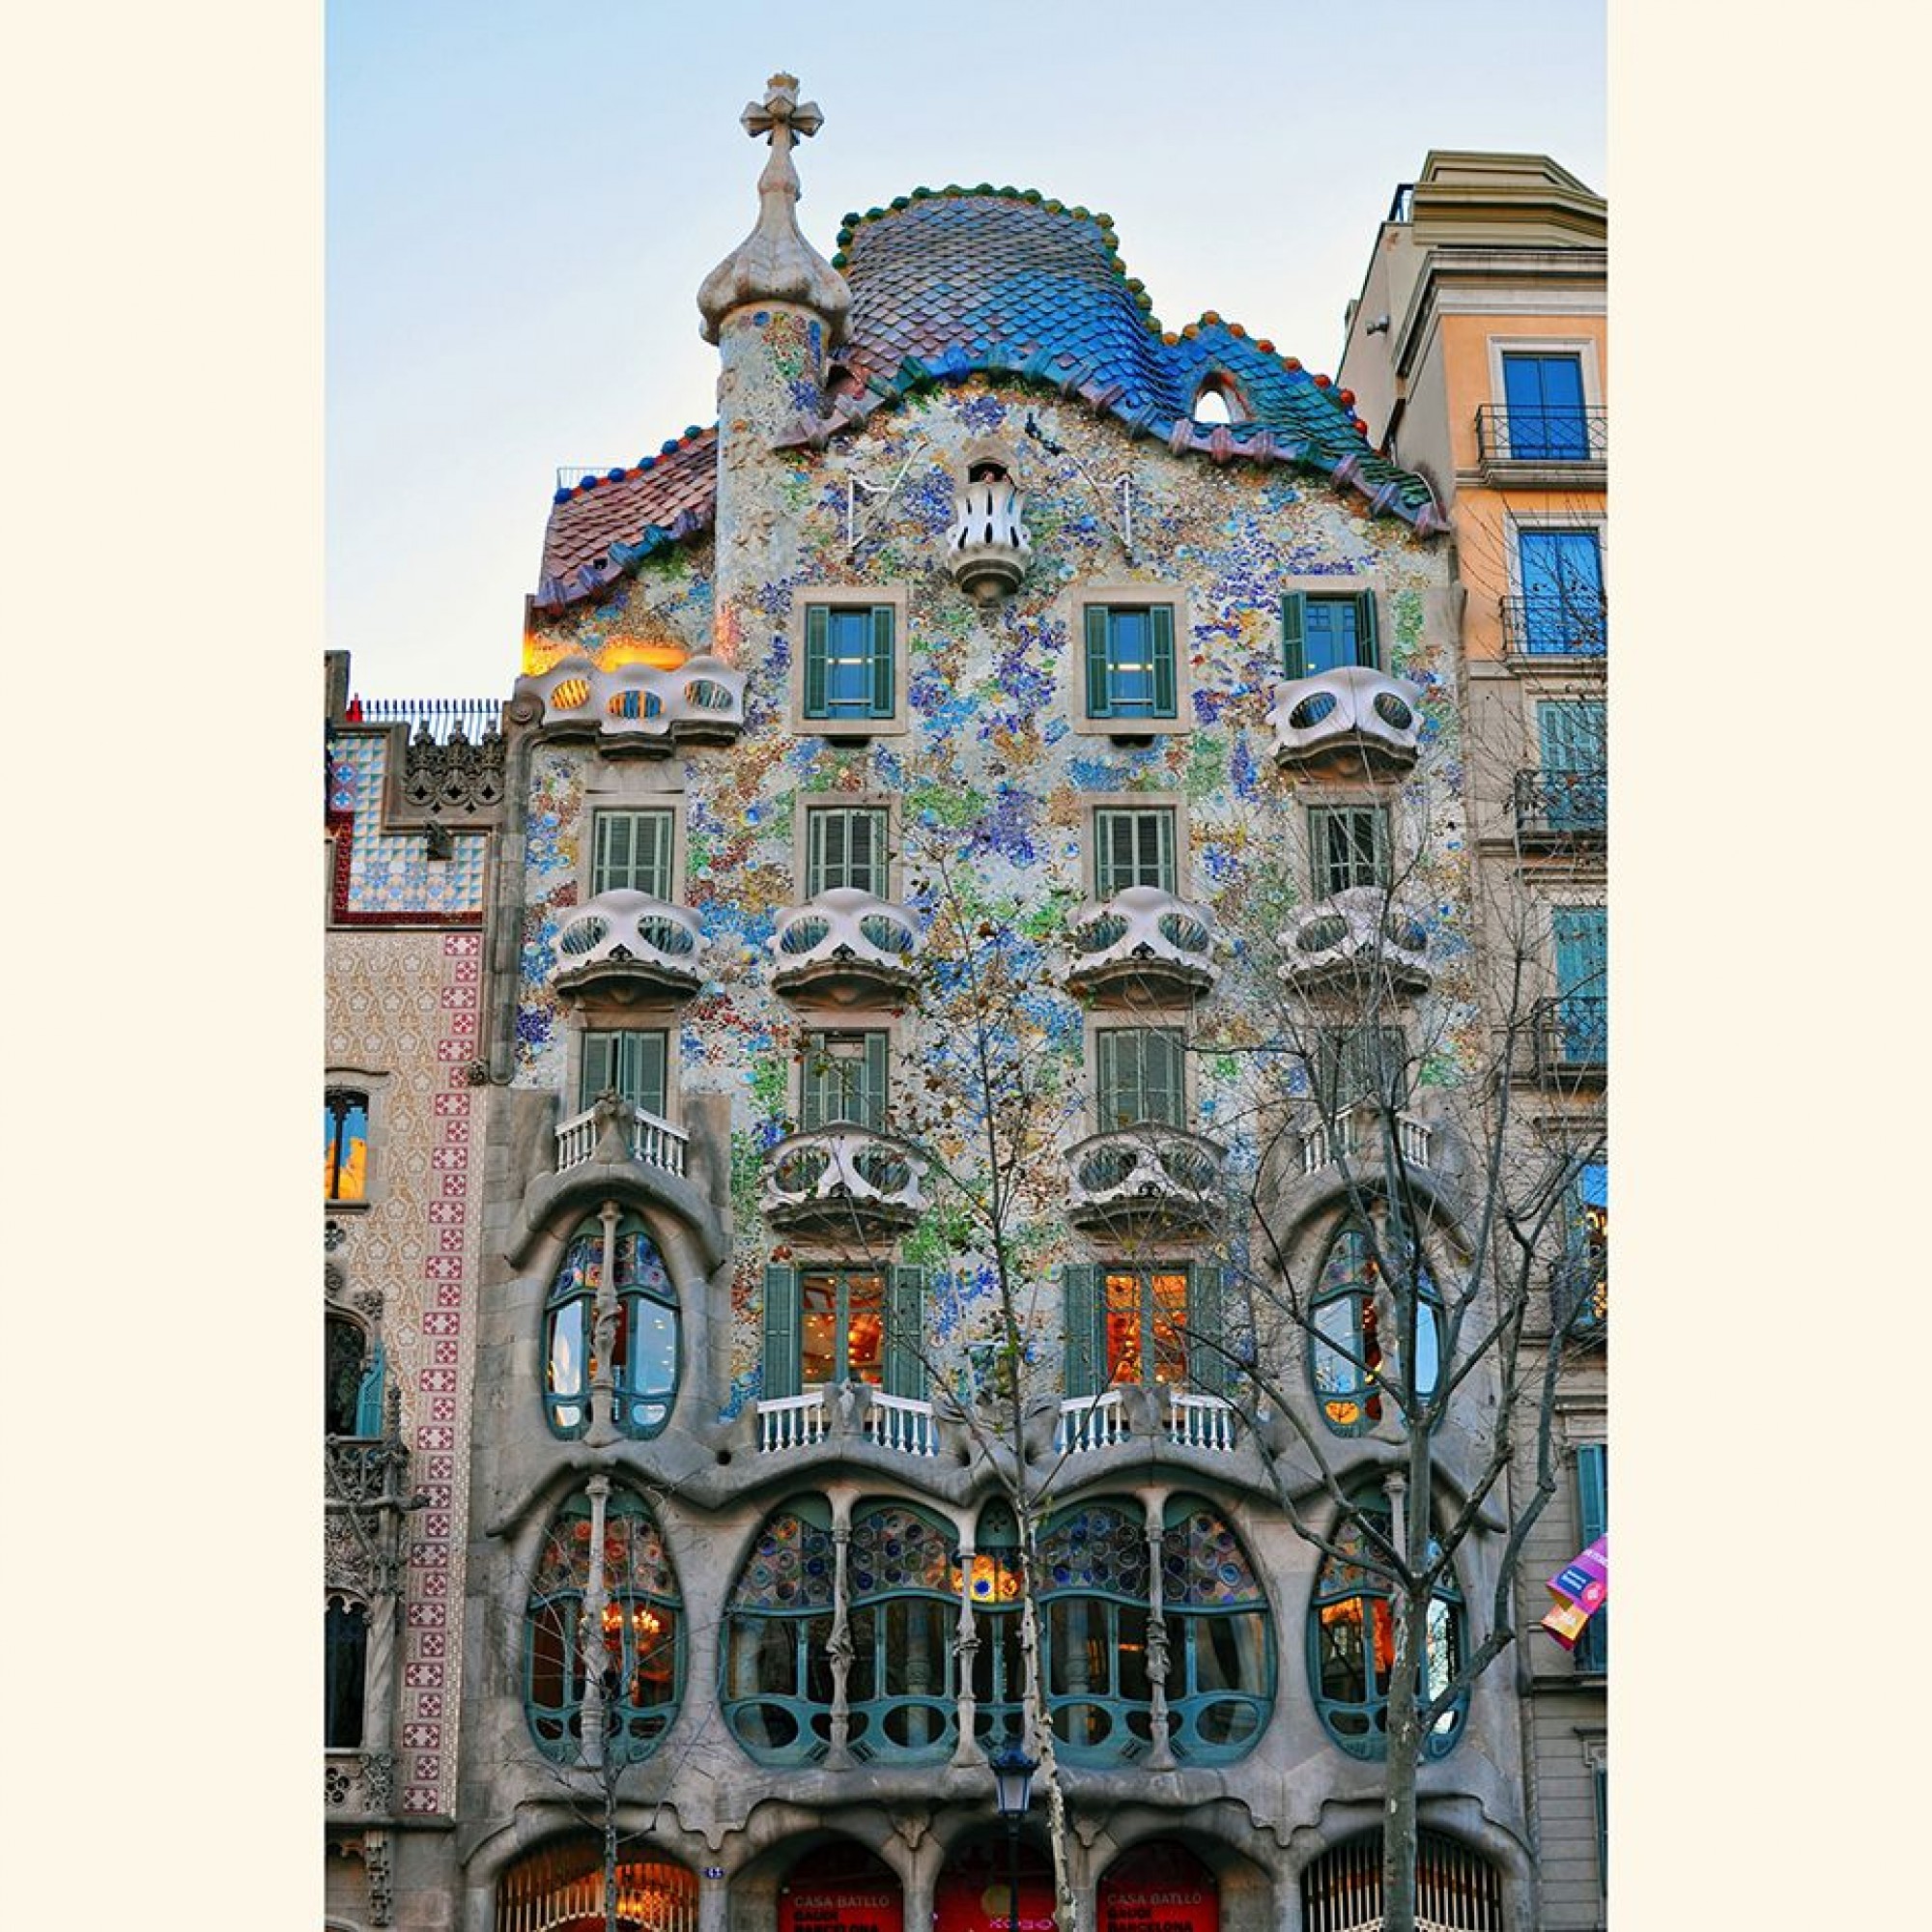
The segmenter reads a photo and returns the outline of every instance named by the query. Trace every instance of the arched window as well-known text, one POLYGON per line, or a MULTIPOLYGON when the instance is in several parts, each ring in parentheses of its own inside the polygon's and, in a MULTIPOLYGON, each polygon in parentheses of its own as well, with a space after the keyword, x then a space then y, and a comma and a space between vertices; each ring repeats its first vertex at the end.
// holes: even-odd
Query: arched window
POLYGON ((331 1593, 327 1600, 325 1618, 325 1748, 359 1749, 363 1739, 368 1614, 365 1605, 340 1593, 331 1593))
POLYGON ((1201 1498, 1181 1497, 1167 1504, 1161 1549, 1163 1616, 1168 1630, 1170 1659, 1166 1686, 1171 1748, 1181 1762, 1228 1761, 1242 1755, 1256 1743, 1271 1713, 1274 1690, 1274 1655, 1266 1598, 1245 1551, 1227 1521, 1201 1498))
POLYGON ((380 1433, 380 1419, 375 1432, 361 1428, 366 1339, 360 1324, 347 1317, 332 1314, 326 1317, 325 1390, 325 1433, 330 1435, 351 1436, 380 1433))
MULTIPOLYGON (((1373 1234, 1358 1217, 1345 1224, 1330 1244, 1311 1303, 1312 1337, 1308 1354, 1311 1380, 1325 1425, 1337 1435, 1366 1434, 1383 1418, 1381 1387, 1386 1354, 1398 1346, 1399 1336, 1382 1333, 1384 1283, 1380 1258, 1391 1256, 1401 1236, 1392 1224, 1383 1221, 1373 1234)), ((1413 1395, 1422 1399, 1433 1393, 1439 1372, 1439 1301, 1425 1264, 1416 1257, 1409 1270, 1419 1296, 1413 1395)))
MULTIPOLYGON (((1350 1501, 1354 1517, 1341 1525, 1331 1540, 1340 1555, 1325 1558, 1318 1574, 1309 1618, 1309 1666, 1320 1718, 1332 1740, 1350 1755, 1373 1760, 1384 1756, 1395 1634, 1390 1587, 1385 1576, 1371 1566, 1372 1554, 1356 1518, 1373 1517, 1387 1530, 1389 1507, 1378 1491, 1359 1492, 1350 1501)), ((1417 1671, 1423 1700, 1431 1700, 1446 1687, 1464 1654, 1465 1633, 1462 1596, 1450 1578, 1436 1588, 1429 1607, 1425 1653, 1417 1671)), ((1465 1707, 1461 1701, 1437 1720, 1425 1747, 1430 1757, 1445 1755, 1459 1737, 1465 1707)))
POLYGON ((848 1551, 852 1661, 848 1671, 849 1739, 855 1755, 863 1758, 926 1761, 950 1757, 957 1731, 952 1648, 959 1611, 959 1554, 954 1537, 928 1514, 902 1503, 877 1503, 855 1511, 848 1551))
POLYGON ((829 1744, 832 1673, 827 1652, 833 1626, 836 1564, 829 1507, 819 1498, 807 1498, 772 1517, 758 1534, 725 1612, 722 1698, 726 1724, 747 1752, 763 1764, 808 1762, 822 1757, 829 1744))
MULTIPOLYGON (((1440 1834, 1423 1829, 1416 1834, 1416 1922, 1443 1928, 1445 1932, 1499 1932, 1503 1924, 1499 1874, 1480 1854, 1440 1834)), ((1383 1920, 1381 1833, 1376 1830, 1332 1847, 1305 1868, 1301 1876, 1302 1924, 1324 1932, 1378 1932, 1383 1920)))
MULTIPOLYGON (((525 1932, 525 1928, 551 1928, 553 1932, 581 1932, 606 1924, 603 1848, 595 1836, 575 1836, 536 1846, 505 1867, 496 1883, 496 1926, 502 1932, 525 1932)), ((634 1855, 619 1858, 614 1866, 616 1923, 632 1932, 696 1932, 698 1920, 698 1880, 689 1868, 668 1861, 635 1857, 636 1845, 627 1841, 625 1849, 634 1855)))
MULTIPOLYGON (((668 1421, 675 1400, 679 1369, 677 1294, 660 1252, 641 1219, 628 1215, 619 1220, 615 1239, 616 1320, 611 1350, 616 1428, 629 1436, 656 1435, 668 1421)), ((600 1366, 595 1358, 595 1305, 603 1269, 604 1231, 600 1218, 584 1220, 571 1238, 554 1281, 545 1313, 545 1394, 547 1414, 553 1434, 567 1437, 582 1435, 589 1421, 588 1392, 600 1366)))
POLYGON ((671 1726, 681 1692, 684 1659, 681 1608, 676 1579, 658 1526, 641 1498, 613 1487, 604 1510, 601 1642, 583 1628, 584 1603, 592 1582, 594 1518, 591 1497, 580 1494, 564 1505, 548 1533, 531 1590, 526 1620, 526 1704, 532 1734, 546 1755, 564 1762, 575 1760, 582 1747, 587 1648, 595 1651, 605 1687, 606 1753, 629 1761, 648 1755, 671 1726))
POLYGON ((1149 1556, 1145 1520, 1142 1513, 1096 1501, 1066 1512, 1050 1524, 1042 1541, 1048 1708, 1055 1734, 1069 1764, 1129 1762, 1143 1753, 1151 1738, 1151 1685, 1148 1674, 1149 1556))
POLYGON ((1023 1577, 1017 1521, 1009 1505, 994 1500, 981 1512, 968 1586, 979 1642, 973 1657, 976 1740, 989 1751, 1022 1733, 1025 1680, 1020 1633, 1023 1577))

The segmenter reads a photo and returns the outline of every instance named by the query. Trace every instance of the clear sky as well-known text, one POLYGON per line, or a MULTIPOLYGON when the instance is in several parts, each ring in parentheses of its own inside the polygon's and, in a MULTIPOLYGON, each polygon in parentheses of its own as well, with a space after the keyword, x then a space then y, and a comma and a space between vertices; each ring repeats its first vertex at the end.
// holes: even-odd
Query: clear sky
POLYGON ((556 7, 494 0, 330 0, 327 32, 327 633, 363 696, 507 696, 556 468, 628 465, 689 426, 715 420, 715 353, 698 339, 695 290, 751 227, 763 150, 735 120, 774 71, 795 71, 826 124, 799 152, 802 227, 829 257, 840 218, 924 185, 1028 186, 1115 216, 1123 257, 1170 328, 1212 308, 1324 372, 1340 359, 1344 304, 1356 293, 1379 219, 1431 147, 1537 150, 1605 190, 1602 0, 1470 0, 1455 9, 1400 0, 1355 11, 1299 0, 1223 0, 1209 11, 1029 3, 998 9, 852 2, 827 11, 737 0, 708 7, 590 0, 556 7))

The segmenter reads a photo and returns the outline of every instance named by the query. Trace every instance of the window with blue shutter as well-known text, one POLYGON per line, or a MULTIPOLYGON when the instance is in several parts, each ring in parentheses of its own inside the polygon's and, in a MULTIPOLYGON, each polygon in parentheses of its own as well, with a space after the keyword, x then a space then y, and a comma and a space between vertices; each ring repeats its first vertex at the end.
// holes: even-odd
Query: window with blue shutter
POLYGON ((1603 654, 1606 648, 1606 612, 1600 541, 1597 529, 1523 528, 1517 533, 1521 612, 1520 648, 1531 654, 1603 654))
POLYGON ((1380 668, 1376 596, 1373 591, 1342 594, 1289 592, 1283 600, 1284 668, 1287 678, 1298 679, 1348 667, 1380 668))
MULTIPOLYGON (((1577 1450, 1577 1467, 1579 1547, 1585 1548, 1607 1533, 1607 1452, 1604 1443, 1582 1444, 1577 1450)), ((1608 1610, 1606 1605, 1590 1616, 1573 1650, 1574 1666, 1580 1672, 1605 1672, 1607 1667, 1608 1610)))
POLYGON ((1603 829, 1606 815, 1606 764, 1605 707, 1601 700, 1562 700, 1541 702, 1536 711, 1545 810, 1551 826, 1562 830, 1603 829))
POLYGON ((385 1354, 383 1343, 378 1338, 371 1351, 368 1367, 357 1388, 355 1435, 361 1437, 374 1438, 383 1435, 386 1378, 385 1354))
POLYGON ((1085 620, 1086 688, 1088 716, 1104 720, 1173 719, 1179 715, 1173 607, 1165 604, 1144 606, 1087 606, 1085 620))
POLYGON ((1552 917, 1557 986, 1556 1014, 1564 1063, 1571 1065, 1602 1065, 1607 1052, 1606 912, 1603 906, 1555 908, 1552 917))
POLYGON ((812 606, 807 608, 803 715, 808 720, 845 721, 890 720, 894 715, 895 688, 895 612, 893 605, 812 606))
POLYGON ((1583 461, 1589 454, 1580 360, 1575 354, 1504 353, 1502 356, 1506 415, 1507 455, 1518 461, 1583 461))

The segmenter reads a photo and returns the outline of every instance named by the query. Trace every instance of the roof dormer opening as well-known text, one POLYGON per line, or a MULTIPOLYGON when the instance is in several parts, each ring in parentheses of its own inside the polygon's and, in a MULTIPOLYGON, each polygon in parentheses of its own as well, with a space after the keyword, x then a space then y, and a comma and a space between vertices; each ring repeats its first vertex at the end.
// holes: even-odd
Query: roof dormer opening
POLYGON ((1196 392, 1191 412, 1192 421, 1208 426, 1243 423, 1251 419, 1251 413, 1242 395, 1231 379, 1221 372, 1213 371, 1204 377, 1196 392))

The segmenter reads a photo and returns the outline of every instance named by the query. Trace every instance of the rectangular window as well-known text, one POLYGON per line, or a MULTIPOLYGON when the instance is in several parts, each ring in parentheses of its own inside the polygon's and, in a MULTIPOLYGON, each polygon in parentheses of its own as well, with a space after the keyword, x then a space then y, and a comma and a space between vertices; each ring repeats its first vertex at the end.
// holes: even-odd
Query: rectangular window
POLYGON ((1180 1126, 1184 1123, 1184 1050, 1181 1033, 1172 1028, 1103 1029, 1094 1035, 1097 1063, 1095 1088, 1098 1131, 1106 1132, 1140 1123, 1180 1126))
POLYGON ((885 1393, 918 1401, 926 1395, 924 1329, 930 1279, 925 1268, 895 1266, 879 1271, 774 1265, 765 1268, 761 1395, 769 1401, 797 1395, 805 1388, 850 1380, 882 1387, 885 1393))
POLYGON ((367 1199, 368 1094, 347 1090, 329 1090, 325 1095, 325 1199, 333 1202, 359 1202, 367 1199))
POLYGON ((807 857, 805 894, 808 898, 835 889, 859 890, 882 898, 889 898, 888 814, 884 807, 859 808, 810 808, 807 812, 807 857))
POLYGON ((1607 1036, 1606 958, 1606 914, 1604 906, 1554 908, 1552 918, 1557 985, 1556 1013, 1565 1063, 1573 1065, 1598 1065, 1606 1061, 1607 1036))
POLYGON ((1587 1329, 1606 1321, 1608 1285, 1607 1232, 1608 1228, 1607 1165, 1600 1162, 1584 1166, 1577 1177, 1570 1205, 1565 1236, 1565 1305, 1570 1309, 1572 1327, 1587 1329))
POLYGON ((1107 1272, 1104 1278, 1105 1313, 1106 1380, 1109 1384, 1142 1382, 1179 1386, 1187 1382, 1188 1269, 1184 1267, 1142 1272, 1107 1272))
POLYGON ((1309 814, 1314 892, 1319 898, 1360 887, 1385 888, 1390 880, 1386 812, 1380 807, 1311 808, 1309 814))
POLYGON ((1560 830, 1603 829, 1606 816, 1606 764, 1605 707, 1601 700, 1562 700, 1541 702, 1537 709, 1542 806, 1549 825, 1560 830))
POLYGON ((1316 1099, 1326 1113, 1336 1114, 1366 1100, 1400 1108, 1406 1100, 1406 1044, 1400 1028, 1366 1026, 1323 1031, 1316 1037, 1313 1072, 1316 1099))
MULTIPOLYGON (((1607 1458, 1605 1444, 1582 1444, 1577 1450, 1577 1470, 1579 1545, 1584 1548, 1607 1533, 1607 1458)), ((1574 1648, 1573 1657, 1577 1671, 1604 1672, 1607 1667, 1608 1610, 1606 1605, 1591 1615, 1574 1648)))
POLYGON ((1085 614, 1087 710, 1094 719, 1174 719, 1179 715, 1173 607, 1166 604, 1140 606, 1087 605, 1085 614))
POLYGON ((877 1132, 885 1129, 888 1097, 890 1037, 886 1031, 810 1033, 807 1037, 800 1114, 802 1131, 813 1131, 835 1124, 852 1125, 877 1132))
POLYGON ((839 1271, 805 1272, 801 1280, 800 1375, 804 1386, 850 1380, 879 1385, 884 1379, 886 1293, 883 1274, 839 1271))
POLYGON ((1124 809, 1099 808, 1094 813, 1095 898, 1106 900, 1133 886, 1148 886, 1177 895, 1176 812, 1172 807, 1124 809))
POLYGON ((1506 414, 1507 454, 1514 460, 1582 461, 1589 455, 1580 358, 1573 354, 1504 353, 1502 358, 1506 414))
POLYGON ((845 721, 891 720, 895 713, 895 609, 891 605, 864 606, 810 605, 806 611, 803 716, 808 720, 845 721))
POLYGON ((1298 679, 1344 667, 1379 668, 1377 600, 1373 591, 1346 594, 1295 592, 1286 594, 1283 604, 1284 665, 1287 678, 1298 679))
POLYGON ((1603 654, 1606 648, 1606 616, 1600 539, 1597 529, 1521 528, 1518 533, 1520 604, 1520 648, 1531 654, 1603 654))
POLYGON ((589 1109, 601 1093, 613 1090, 632 1106, 662 1120, 666 1116, 668 1045, 667 1033, 626 1030, 584 1033, 580 1080, 580 1108, 589 1109))
POLYGON ((664 901, 671 901, 674 812, 667 808, 637 810, 597 810, 593 817, 593 856, 591 888, 593 895, 619 889, 633 890, 664 901))

